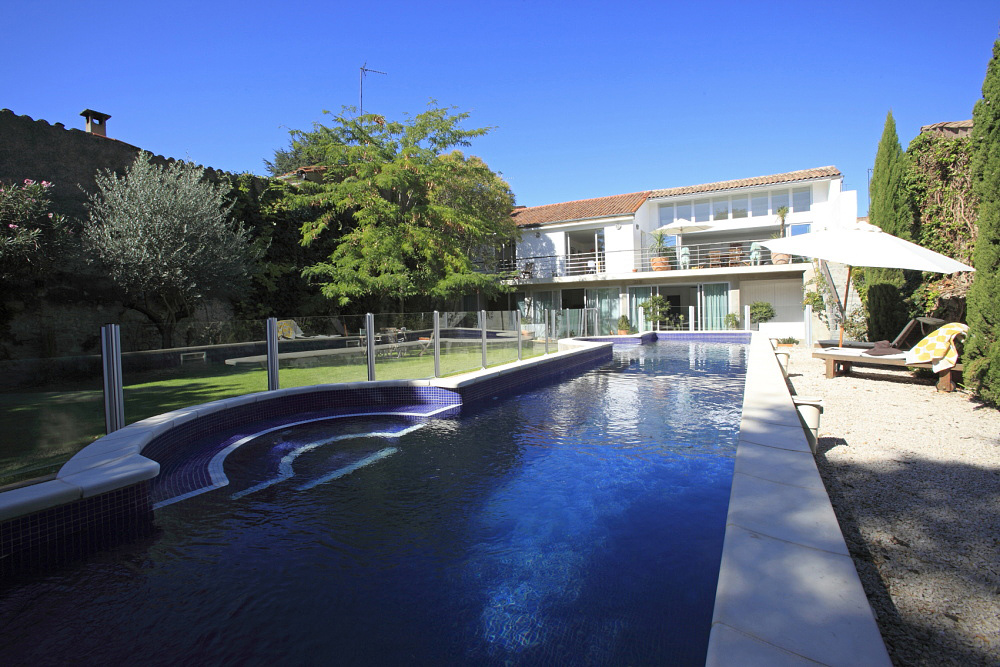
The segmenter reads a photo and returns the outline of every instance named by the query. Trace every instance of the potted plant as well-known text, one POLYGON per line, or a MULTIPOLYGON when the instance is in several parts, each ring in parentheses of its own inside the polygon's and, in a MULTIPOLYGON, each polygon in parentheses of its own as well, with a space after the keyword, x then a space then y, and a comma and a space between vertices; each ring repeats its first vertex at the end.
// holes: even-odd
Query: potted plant
POLYGON ((735 313, 727 313, 724 319, 724 325, 727 329, 734 330, 739 329, 740 323, 739 316, 735 313))
POLYGON ((618 328, 618 335, 627 335, 630 333, 631 327, 630 321, 626 315, 621 315, 618 320, 617 326, 618 328))
POLYGON ((657 231, 652 233, 653 241, 650 246, 651 256, 651 266, 654 271, 665 271, 672 269, 671 263, 670 252, 673 248, 667 244, 669 235, 661 231, 657 231))
POLYGON ((750 314, 751 322, 758 325, 761 323, 766 322, 774 318, 776 314, 772 305, 769 302, 759 301, 750 304, 750 314))
MULTIPOLYGON (((780 232, 773 238, 783 238, 785 235, 785 219, 789 211, 788 206, 782 206, 775 212, 780 223, 780 232)), ((790 255, 783 253, 771 253, 772 264, 779 265, 788 264, 790 261, 790 255)))
POLYGON ((652 296, 646 301, 640 304, 640 308, 643 310, 646 321, 654 328, 659 329, 659 324, 667 320, 670 309, 670 303, 664 296, 656 294, 652 296))
POLYGON ((783 337, 776 340, 777 347, 793 347, 799 343, 798 339, 791 337, 783 337))

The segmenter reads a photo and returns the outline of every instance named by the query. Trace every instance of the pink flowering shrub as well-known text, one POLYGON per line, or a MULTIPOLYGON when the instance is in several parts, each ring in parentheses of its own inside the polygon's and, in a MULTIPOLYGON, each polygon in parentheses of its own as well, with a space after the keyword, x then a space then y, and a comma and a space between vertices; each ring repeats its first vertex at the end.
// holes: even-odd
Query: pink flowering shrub
POLYGON ((53 239, 55 232, 65 229, 65 218, 49 211, 50 204, 49 191, 52 187, 51 182, 26 179, 21 183, 9 184, 0 183, 0 278, 21 274, 31 269, 43 259, 46 246, 58 243, 53 239))

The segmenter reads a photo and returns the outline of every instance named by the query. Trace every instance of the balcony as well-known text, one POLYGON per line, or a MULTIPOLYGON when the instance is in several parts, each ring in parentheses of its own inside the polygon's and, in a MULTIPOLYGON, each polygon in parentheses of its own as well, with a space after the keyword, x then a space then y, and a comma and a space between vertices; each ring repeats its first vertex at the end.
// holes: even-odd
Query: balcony
POLYGON ((761 244, 762 239, 736 242, 727 242, 684 245, 679 248, 669 248, 662 256, 647 248, 635 250, 577 253, 566 255, 523 257, 503 265, 499 268, 509 279, 517 281, 569 277, 601 276, 654 271, 673 271, 703 269, 744 268, 795 263, 809 260, 794 256, 772 253, 761 244))

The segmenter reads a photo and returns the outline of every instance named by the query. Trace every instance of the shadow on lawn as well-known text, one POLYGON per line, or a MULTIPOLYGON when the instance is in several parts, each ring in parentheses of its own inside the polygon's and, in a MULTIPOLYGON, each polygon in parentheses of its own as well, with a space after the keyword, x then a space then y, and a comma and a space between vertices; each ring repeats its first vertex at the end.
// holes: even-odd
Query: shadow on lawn
POLYGON ((994 530, 1000 523, 1000 486, 997 471, 973 466, 912 458, 903 459, 895 469, 854 463, 847 465, 828 461, 826 455, 832 448, 852 446, 842 438, 821 437, 818 444, 817 463, 851 554, 895 665, 956 664, 996 664, 996 638, 988 639, 995 630, 984 620, 990 613, 983 611, 978 618, 961 618, 961 607, 951 607, 949 602, 981 597, 980 608, 995 608, 1000 579, 996 566, 997 540, 994 530), (939 595, 937 608, 932 600, 921 600, 919 614, 912 611, 918 601, 910 599, 910 608, 899 611, 890 591, 900 596, 904 578, 910 586, 926 576, 926 588, 946 578, 954 588, 939 595), (869 494, 856 494, 853 490, 863 485, 877 485, 884 493, 874 502, 869 494))

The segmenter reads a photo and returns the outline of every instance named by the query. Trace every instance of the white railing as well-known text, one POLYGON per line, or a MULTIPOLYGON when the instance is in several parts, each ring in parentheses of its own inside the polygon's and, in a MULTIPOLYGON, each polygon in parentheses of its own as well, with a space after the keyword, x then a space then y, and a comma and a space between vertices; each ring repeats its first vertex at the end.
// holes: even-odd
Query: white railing
POLYGON ((670 248, 657 252, 650 248, 636 250, 593 252, 518 258, 515 262, 506 262, 500 268, 501 273, 510 279, 517 281, 548 278, 655 271, 683 270, 713 268, 734 268, 785 264, 804 261, 802 258, 770 252, 758 239, 748 241, 693 244, 670 248))

